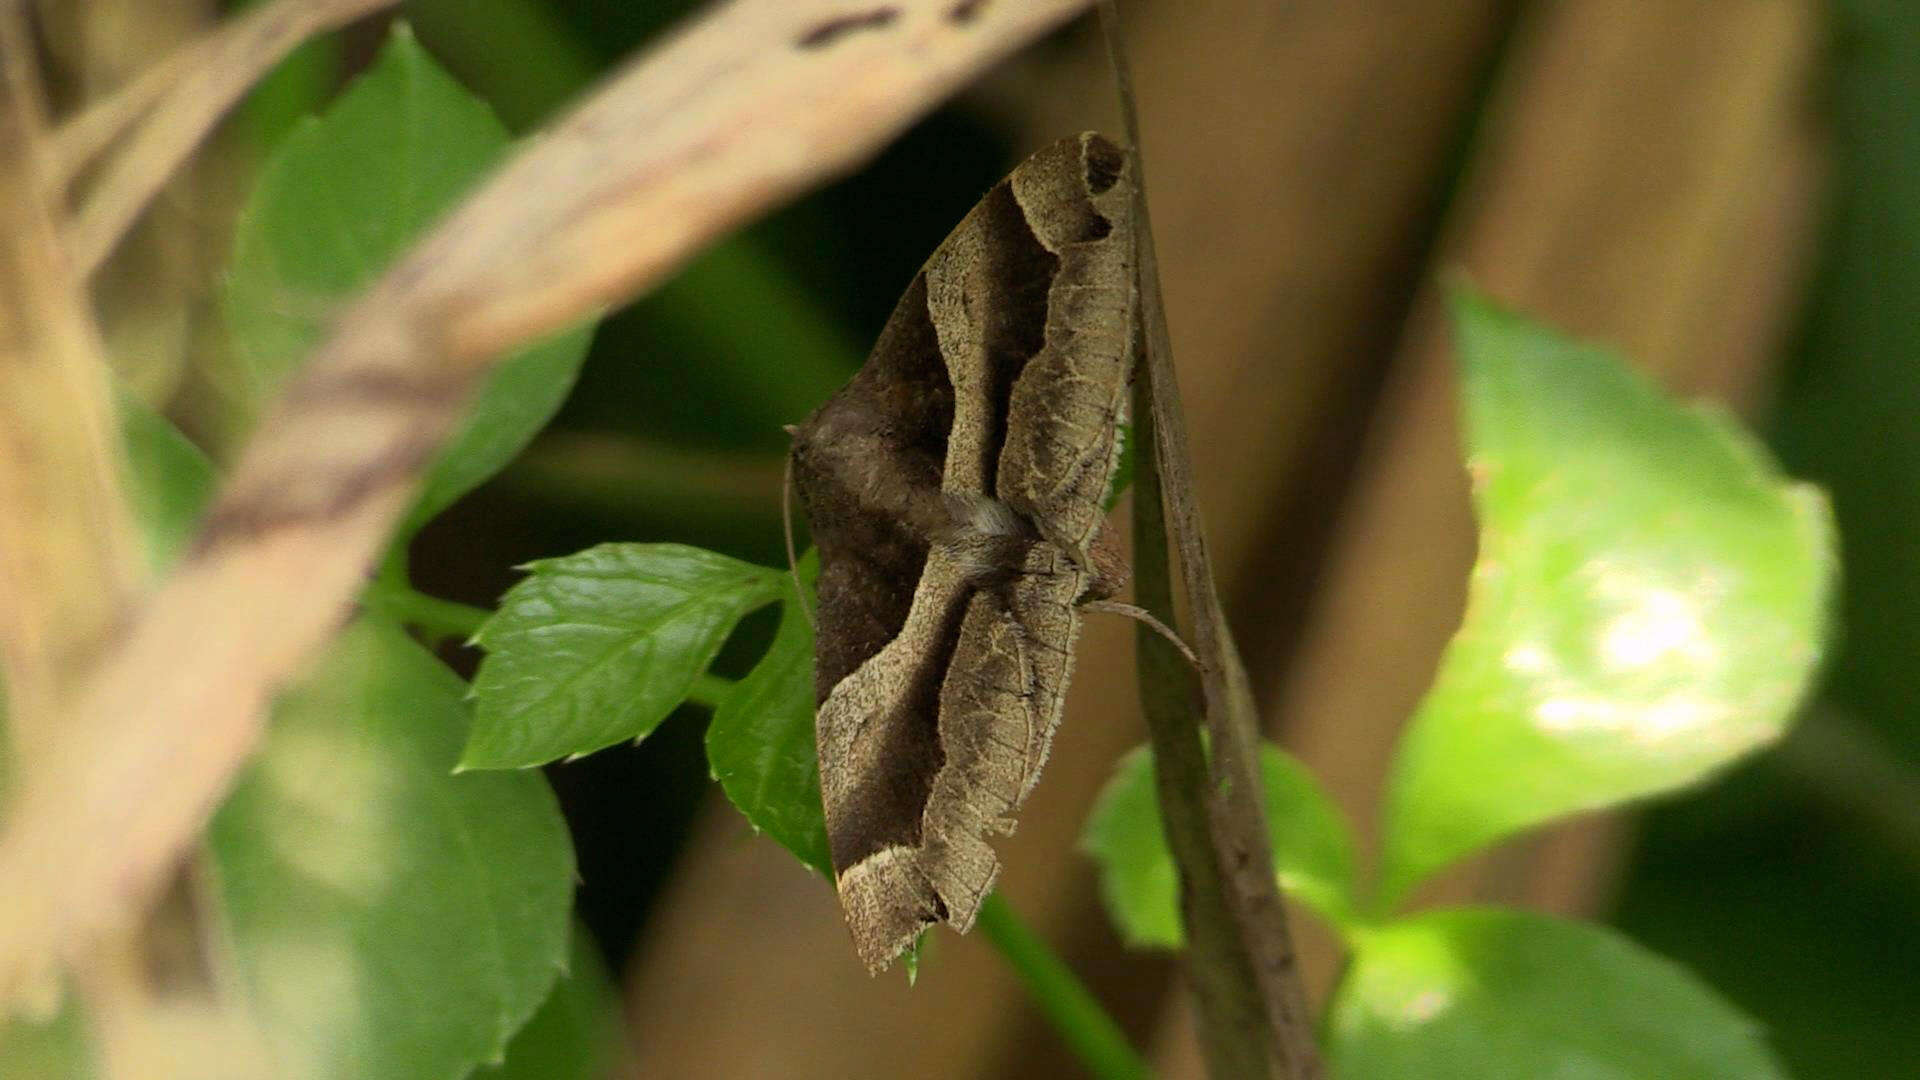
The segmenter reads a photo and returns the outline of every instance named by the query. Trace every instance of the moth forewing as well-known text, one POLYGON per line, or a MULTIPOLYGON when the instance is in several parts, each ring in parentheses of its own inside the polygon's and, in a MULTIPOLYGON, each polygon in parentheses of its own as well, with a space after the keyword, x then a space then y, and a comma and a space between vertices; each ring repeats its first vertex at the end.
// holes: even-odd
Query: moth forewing
POLYGON ((1071 672, 1079 603, 1093 585, 1093 547, 1117 456, 1117 432, 1133 361, 1132 183, 1128 157, 1110 141, 1089 132, 1036 153, 987 194, 933 254, 904 294, 863 369, 794 432, 794 474, 821 558, 816 656, 816 731, 824 807, 836 880, 858 953, 872 970, 882 969, 933 921, 969 928, 999 869, 986 836, 1007 830, 1044 764, 1071 672))

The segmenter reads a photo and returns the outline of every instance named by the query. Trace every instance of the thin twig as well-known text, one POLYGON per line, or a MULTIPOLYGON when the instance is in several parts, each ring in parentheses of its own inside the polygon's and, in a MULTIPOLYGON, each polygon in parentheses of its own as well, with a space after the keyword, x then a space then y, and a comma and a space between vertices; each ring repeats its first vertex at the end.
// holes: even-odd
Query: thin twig
POLYGON ((1102 22, 1118 83, 1136 167, 1137 273, 1141 290, 1142 381, 1152 424, 1152 454, 1135 456, 1137 471, 1156 471, 1169 528, 1193 622, 1193 645, 1201 659, 1201 691, 1210 747, 1206 793, 1208 827, 1229 910, 1264 1011, 1275 1054, 1284 1080, 1313 1080, 1323 1074, 1296 957, 1274 873, 1258 770, 1259 724, 1249 687, 1220 605, 1195 495, 1189 443, 1175 379, 1148 206, 1138 126, 1115 0, 1101 0, 1102 22))
POLYGON ((718 9, 637 62, 523 152, 350 306, 255 435, 203 525, 195 545, 159 591, 122 626, 69 715, 57 759, 25 779, 0 839, 0 877, 10 891, 0 915, 0 1002, 12 993, 23 971, 76 958, 103 929, 131 919, 200 829, 258 738, 262 708, 344 618, 425 469, 498 352, 645 290, 726 229, 821 180, 852 168, 983 68, 1075 13, 1087 0, 987 4, 905 0, 883 7, 850 7, 842 0, 743 0, 718 9))
MULTIPOLYGON (((259 78, 307 38, 390 6, 399 0, 276 0, 237 17, 178 50, 190 60, 163 59, 154 80, 168 79, 164 89, 150 85, 146 76, 135 80, 126 92, 157 93, 147 117, 127 145, 106 166, 82 204, 68 235, 74 262, 82 277, 93 275, 157 193, 218 122, 259 78)), ((81 139, 96 137, 88 130, 72 137, 77 151, 86 149, 81 139)), ((114 115, 91 121, 104 127, 114 115)), ((130 103, 120 112, 137 112, 130 103)))
MULTIPOLYGON (((1225 880, 1210 833, 1206 793, 1210 785, 1206 753, 1195 713, 1198 671, 1183 664, 1177 654, 1142 625, 1135 634, 1141 704, 1155 761, 1156 796, 1165 837, 1179 875, 1181 908, 1187 946, 1182 963, 1195 1000, 1199 1042, 1211 1077, 1262 1080, 1270 1076, 1271 1036, 1261 993, 1227 898, 1225 880)), ((1145 608, 1173 619, 1173 582, 1159 470, 1153 454, 1136 453, 1133 513, 1135 599, 1145 608)), ((1153 446, 1156 438, 1151 391, 1143 377, 1134 384, 1135 448, 1153 446)))

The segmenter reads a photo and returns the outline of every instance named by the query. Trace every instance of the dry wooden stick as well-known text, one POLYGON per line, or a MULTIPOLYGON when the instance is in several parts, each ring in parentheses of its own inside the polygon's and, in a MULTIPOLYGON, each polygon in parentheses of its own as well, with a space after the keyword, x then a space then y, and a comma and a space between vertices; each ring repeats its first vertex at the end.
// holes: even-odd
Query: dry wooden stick
POLYGON ((8 705, 7 724, 20 767, 32 767, 43 755, 42 746, 58 732, 57 703, 98 641, 133 596, 138 574, 137 543, 121 490, 121 453, 103 348, 78 280, 63 250, 47 179, 53 158, 31 41, 18 4, 0 6, 0 659, 4 660, 8 705))
MULTIPOLYGON (((1136 556, 1172 541, 1193 623, 1192 644, 1199 655, 1202 708, 1209 737, 1204 802, 1214 859, 1193 858, 1181 867, 1195 943, 1218 935, 1222 927, 1194 925, 1196 886, 1217 892, 1233 922, 1236 940, 1210 940, 1207 960, 1222 969, 1201 974, 1222 984, 1210 1004, 1233 1013, 1257 999, 1283 1080, 1317 1080, 1322 1070, 1291 935, 1274 874, 1259 771, 1260 723, 1244 670, 1224 619, 1196 502, 1189 442, 1171 360, 1171 347, 1158 275, 1134 103, 1114 0, 1101 0, 1102 22, 1120 89, 1140 179, 1135 191, 1143 350, 1138 399, 1149 405, 1152 459, 1137 462, 1139 477, 1155 476, 1164 513, 1162 537, 1139 536, 1136 556)), ((1202 1017, 1202 1031, 1210 1031, 1209 1064, 1224 1075, 1245 1075, 1253 1067, 1242 1050, 1226 1042, 1228 1029, 1246 1024, 1240 1016, 1202 1017)), ((1170 768, 1160 787, 1171 840, 1177 811, 1197 793, 1169 790, 1170 768)), ((1195 740, 1155 730, 1155 750, 1189 748, 1195 740)), ((1176 717, 1159 717, 1149 701, 1149 719, 1160 725, 1179 721, 1176 717)))
POLYGON ((83 111, 62 121, 52 134, 54 162, 50 182, 64 192, 80 174, 156 104, 190 69, 203 65, 218 35, 208 32, 178 46, 106 96, 86 106, 83 111))
POLYGON ((34 970, 72 961, 102 930, 128 921, 202 825, 258 737, 262 706, 342 620, 425 468, 498 351, 640 293, 719 233, 823 178, 851 168, 985 66, 1085 7, 1086 0, 909 0, 883 5, 807 0, 744 0, 718 9, 634 64, 524 151, 344 312, 248 447, 189 553, 159 591, 125 623, 72 711, 58 757, 26 779, 0 842, 0 875, 11 891, 0 917, 0 1001, 34 970))
POLYGON ((156 68, 81 118, 60 136, 67 180, 103 134, 146 110, 151 114, 129 142, 107 166, 81 206, 68 236, 73 259, 83 276, 93 275, 158 191, 241 96, 290 51, 311 36, 395 4, 398 0, 277 0, 238 16, 158 62, 156 68), (139 109, 140 97, 153 97, 150 110, 139 109))

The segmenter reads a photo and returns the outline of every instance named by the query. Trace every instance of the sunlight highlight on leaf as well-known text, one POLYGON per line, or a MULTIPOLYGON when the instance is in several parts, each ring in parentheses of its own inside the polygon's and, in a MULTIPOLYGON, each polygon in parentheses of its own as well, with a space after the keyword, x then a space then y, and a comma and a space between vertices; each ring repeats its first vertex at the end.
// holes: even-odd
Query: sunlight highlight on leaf
POLYGON ((1672 789, 1695 781, 1782 735, 1821 657, 1835 567, 1833 535, 1825 501, 1816 490, 1782 480, 1756 443, 1718 413, 1678 406, 1602 350, 1566 340, 1468 294, 1455 297, 1470 471, 1481 534, 1465 619, 1401 744, 1389 785, 1383 904, 1394 903, 1427 874, 1507 835, 1566 815, 1672 789))

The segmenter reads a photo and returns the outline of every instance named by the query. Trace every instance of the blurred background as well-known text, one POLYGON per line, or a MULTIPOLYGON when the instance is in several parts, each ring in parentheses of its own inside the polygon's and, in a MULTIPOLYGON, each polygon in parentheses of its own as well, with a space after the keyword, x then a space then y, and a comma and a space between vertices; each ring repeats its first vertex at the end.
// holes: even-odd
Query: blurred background
MULTIPOLYGON (((1846 580, 1834 662, 1787 744, 1688 797, 1519 841, 1432 886, 1424 898, 1514 903, 1610 921, 1701 974, 1764 1023, 1798 1077, 1913 1077, 1920 1056, 1920 684, 1920 538, 1920 6, 1895 0, 1374 0, 1150 0, 1126 5, 1169 316, 1224 593, 1272 734, 1309 761, 1367 833, 1390 747, 1460 616, 1473 543, 1436 282, 1456 271, 1537 318, 1620 349, 1676 392, 1725 400, 1761 431, 1794 474, 1828 487, 1840 515, 1846 580)), ((1111 79, 1090 25, 1077 25, 1025 53, 906 135, 869 167, 715 247, 658 293, 604 321, 571 404, 521 461, 426 530, 412 555, 417 584, 441 596, 487 606, 515 579, 513 565, 608 540, 681 540, 777 566, 783 425, 801 420, 851 372, 917 266, 984 190, 1028 151, 1078 129, 1118 130, 1111 79)), ((935 934, 917 986, 868 977, 854 959, 829 890, 734 813, 705 775, 702 711, 685 709, 645 743, 551 769, 581 852, 580 909, 622 984, 639 1074, 708 1077, 868 1077, 1044 1077, 1077 1068, 985 942, 935 934)), ((261 154, 369 59, 386 31, 377 22, 309 46, 275 74, 142 227, 99 287, 112 348, 139 389, 215 449, 234 438, 210 366, 222 335, 210 298, 232 213, 261 154)), ((1076 833, 1116 756, 1145 738, 1131 699, 1131 627, 1095 619, 1053 762, 1004 852, 1004 894, 1076 967, 1171 1077, 1199 1074, 1171 963, 1122 949, 1105 922, 1076 833)), ((670 0, 415 0, 401 7, 423 44, 516 130, 529 130, 696 5, 670 0)), ((43 3, 63 94, 84 102, 231 6, 203 0, 43 3)), ((1331 939, 1298 917, 1317 994, 1335 974, 1331 939)), ((750 619, 722 662, 743 670, 771 629, 750 619)))

